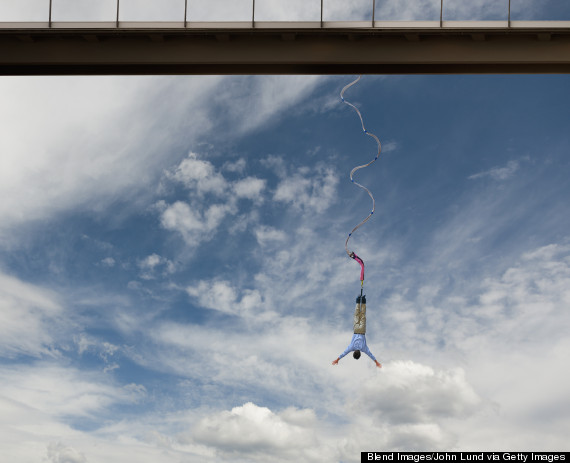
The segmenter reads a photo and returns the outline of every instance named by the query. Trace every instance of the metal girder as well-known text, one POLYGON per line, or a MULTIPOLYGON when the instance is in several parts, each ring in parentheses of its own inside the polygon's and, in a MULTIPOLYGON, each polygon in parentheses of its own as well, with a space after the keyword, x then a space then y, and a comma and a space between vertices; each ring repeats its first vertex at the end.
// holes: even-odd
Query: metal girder
POLYGON ((144 74, 398 74, 570 73, 570 21, 449 21, 375 22, 373 28, 369 22, 309 22, 178 23, 0 23, 0 75, 121 75, 144 74))

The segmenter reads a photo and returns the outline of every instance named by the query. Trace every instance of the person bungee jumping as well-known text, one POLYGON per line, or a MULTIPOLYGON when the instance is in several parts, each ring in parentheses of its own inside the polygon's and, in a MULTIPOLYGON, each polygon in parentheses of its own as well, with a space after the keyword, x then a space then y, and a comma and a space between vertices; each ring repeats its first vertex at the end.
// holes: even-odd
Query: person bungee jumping
POLYGON ((358 296, 356 300, 356 306, 354 316, 354 333, 350 344, 342 354, 332 362, 333 365, 337 365, 340 359, 347 355, 349 352, 353 352, 353 357, 358 360, 363 352, 368 355, 375 363, 378 368, 382 367, 370 350, 367 345, 365 336, 366 330, 366 296, 358 296))
POLYGON ((341 358, 352 352, 355 359, 359 359, 362 351, 368 355, 375 363, 378 368, 383 367, 376 359, 367 346, 365 337, 366 329, 366 298, 363 294, 364 274, 364 261, 348 248, 348 243, 353 233, 357 230, 371 218, 375 211, 375 200, 370 190, 364 186, 354 181, 353 175, 359 170, 369 166, 379 158, 381 151, 381 143, 377 136, 366 130, 362 116, 358 108, 344 98, 344 92, 355 84, 360 80, 361 76, 344 87, 340 93, 341 101, 351 107, 357 114, 360 120, 363 132, 374 139, 377 144, 377 154, 372 160, 365 164, 354 167, 350 173, 350 178, 351 182, 366 192, 369 196, 372 202, 372 208, 368 216, 352 229, 348 235, 345 242, 345 249, 348 256, 356 261, 361 267, 360 279, 361 283, 361 291, 356 300, 356 307, 354 317, 354 333, 350 344, 347 348, 332 364, 337 365, 341 358))

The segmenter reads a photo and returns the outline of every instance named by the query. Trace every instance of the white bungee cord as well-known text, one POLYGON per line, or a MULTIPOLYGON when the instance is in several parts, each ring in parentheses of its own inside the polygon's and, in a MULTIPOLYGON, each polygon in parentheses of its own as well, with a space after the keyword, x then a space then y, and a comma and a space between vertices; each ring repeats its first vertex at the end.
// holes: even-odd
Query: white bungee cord
POLYGON ((354 181, 353 177, 356 171, 369 166, 377 160, 381 151, 381 144, 377 136, 366 130, 361 113, 356 106, 351 103, 344 98, 345 91, 357 83, 361 78, 360 74, 357 79, 345 86, 340 93, 341 101, 355 110, 360 120, 363 132, 374 139, 377 143, 378 150, 376 155, 372 160, 365 164, 354 167, 350 173, 350 181, 365 191, 370 197, 372 201, 372 209, 368 216, 352 229, 345 242, 345 249, 348 256, 356 260, 361 266, 361 288, 363 287, 364 275, 364 263, 362 259, 357 256, 354 252, 348 249, 348 243, 353 233, 369 220, 374 213, 375 209, 375 200, 369 189, 362 185, 354 181))

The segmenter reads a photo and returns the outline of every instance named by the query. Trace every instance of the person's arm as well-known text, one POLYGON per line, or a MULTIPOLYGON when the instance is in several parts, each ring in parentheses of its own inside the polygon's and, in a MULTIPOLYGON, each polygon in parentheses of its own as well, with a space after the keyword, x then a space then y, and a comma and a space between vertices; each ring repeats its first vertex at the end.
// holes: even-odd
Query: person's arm
POLYGON ((337 365, 340 360, 341 359, 348 354, 351 350, 351 348, 352 344, 347 347, 347 348, 337 359, 332 362, 333 365, 337 365))
POLYGON ((378 368, 381 368, 382 366, 377 360, 371 352, 368 347, 367 345, 362 351, 368 355, 375 363, 378 368))

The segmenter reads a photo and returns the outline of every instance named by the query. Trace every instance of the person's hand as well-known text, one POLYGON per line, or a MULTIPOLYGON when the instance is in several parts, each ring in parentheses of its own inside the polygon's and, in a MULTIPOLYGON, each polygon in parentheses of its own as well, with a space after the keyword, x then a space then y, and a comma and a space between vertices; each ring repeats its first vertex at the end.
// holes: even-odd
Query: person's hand
POLYGON ((382 365, 376 360, 375 362, 377 367, 380 368, 382 368, 382 365))
POLYGON ((338 358, 336 359, 332 362, 332 365, 337 365, 340 359, 338 358))

